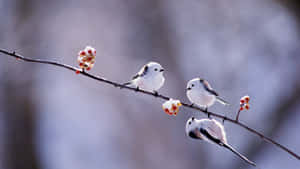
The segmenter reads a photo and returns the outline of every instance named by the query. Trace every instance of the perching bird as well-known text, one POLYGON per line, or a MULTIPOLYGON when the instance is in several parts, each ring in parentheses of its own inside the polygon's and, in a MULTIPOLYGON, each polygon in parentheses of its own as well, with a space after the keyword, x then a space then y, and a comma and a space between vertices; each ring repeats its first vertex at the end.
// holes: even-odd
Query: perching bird
POLYGON ((161 88, 163 86, 165 79, 163 75, 164 69, 159 63, 153 62, 149 62, 141 68, 141 69, 132 79, 132 80, 122 85, 128 85, 136 87, 136 88, 145 90, 150 91, 154 91, 157 95, 157 90, 161 88))
POLYGON ((214 90, 206 80, 199 78, 194 78, 187 83, 186 93, 188 98, 192 103, 205 108, 207 111, 207 108, 214 104, 214 103, 216 100, 225 105, 229 105, 225 100, 221 99, 216 91, 214 91, 214 90))
POLYGON ((187 121, 186 126, 186 135, 194 139, 198 139, 206 141, 224 147, 228 149, 245 161, 250 164, 254 166, 256 166, 257 165, 253 162, 249 160, 244 156, 238 152, 227 143, 226 134, 223 125, 219 122, 213 119, 203 119, 199 120, 194 118, 195 117, 192 117, 187 121))

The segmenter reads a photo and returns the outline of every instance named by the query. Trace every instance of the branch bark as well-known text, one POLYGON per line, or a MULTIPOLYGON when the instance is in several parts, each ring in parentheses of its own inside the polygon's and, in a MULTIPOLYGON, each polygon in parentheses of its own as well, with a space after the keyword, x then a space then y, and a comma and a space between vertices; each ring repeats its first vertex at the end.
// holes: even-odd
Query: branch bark
MULTIPOLYGON (((169 97, 164 95, 151 92, 143 90, 136 88, 125 86, 117 82, 111 81, 101 77, 93 75, 69 65, 53 61, 37 59, 28 58, 16 53, 17 52, 8 52, 10 51, 4 49, 0 49, 0 53, 2 53, 13 57, 19 60, 22 60, 28 62, 53 65, 64 68, 75 72, 79 72, 82 75, 104 83, 109 84, 115 87, 117 87, 121 89, 125 89, 148 95, 165 100, 169 100, 171 98, 169 97)), ((237 125, 241 127, 258 136, 265 141, 274 145, 280 148, 288 153, 297 159, 300 160, 300 156, 291 150, 275 141, 259 132, 256 130, 251 128, 244 124, 240 122, 222 115, 220 115, 216 113, 210 112, 203 109, 186 103, 182 103, 183 106, 186 107, 199 111, 208 115, 216 117, 232 123, 237 125)))

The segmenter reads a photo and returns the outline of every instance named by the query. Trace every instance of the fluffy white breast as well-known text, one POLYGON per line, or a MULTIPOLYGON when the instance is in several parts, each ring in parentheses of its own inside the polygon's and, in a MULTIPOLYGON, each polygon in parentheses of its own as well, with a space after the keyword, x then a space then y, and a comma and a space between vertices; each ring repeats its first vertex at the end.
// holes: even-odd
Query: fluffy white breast
POLYGON ((214 103, 216 99, 214 95, 209 94, 208 92, 201 89, 191 89, 193 90, 188 90, 187 92, 187 96, 189 100, 193 103, 194 103, 199 106, 204 107, 209 107, 214 103))
POLYGON ((141 89, 149 91, 154 91, 154 90, 156 91, 162 87, 164 83, 165 79, 162 74, 158 74, 154 76, 153 75, 151 76, 146 76, 148 75, 141 77, 137 78, 135 81, 136 88, 137 86, 141 89))

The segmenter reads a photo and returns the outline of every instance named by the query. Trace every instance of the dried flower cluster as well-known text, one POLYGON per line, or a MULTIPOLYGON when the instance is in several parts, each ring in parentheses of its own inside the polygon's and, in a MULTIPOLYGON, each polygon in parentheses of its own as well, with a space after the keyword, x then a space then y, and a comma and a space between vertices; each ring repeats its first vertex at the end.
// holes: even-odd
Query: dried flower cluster
POLYGON ((87 47, 85 49, 80 51, 78 54, 78 58, 77 60, 79 64, 80 68, 84 69, 88 71, 94 66, 95 61, 96 51, 93 47, 89 46, 85 46, 87 47))
POLYGON ((171 99, 165 102, 162 106, 162 107, 166 114, 167 113, 168 115, 172 115, 176 116, 179 111, 179 107, 182 106, 182 105, 180 101, 181 100, 173 100, 171 97, 171 99))
POLYGON ((245 110, 243 109, 249 110, 250 108, 249 104, 250 98, 247 94, 246 96, 243 96, 240 100, 240 111, 245 110))

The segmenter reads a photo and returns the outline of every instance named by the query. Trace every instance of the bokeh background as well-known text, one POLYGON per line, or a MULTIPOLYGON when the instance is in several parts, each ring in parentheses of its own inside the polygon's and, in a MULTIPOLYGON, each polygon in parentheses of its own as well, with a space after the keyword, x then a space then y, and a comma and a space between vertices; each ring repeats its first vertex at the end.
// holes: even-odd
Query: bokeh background
MULTIPOLYGON (((296 0, 131 0, 50 0, 0 0, 0 47, 17 52, 28 57, 53 60, 76 66, 77 52, 89 44, 97 49, 96 63, 91 73, 119 82, 125 82, 135 74, 141 66, 150 61, 156 61, 162 64, 165 69, 166 82, 160 93, 188 102, 185 93, 186 82, 195 77, 205 77, 219 93, 232 104, 228 108, 216 103, 210 110, 234 118, 239 105, 239 98, 247 94, 251 96, 251 110, 243 112, 239 120, 300 154, 300 80, 299 76, 300 68, 299 46, 300 42, 300 3, 296 0)), ((182 169, 186 168, 193 169, 244 169, 252 168, 230 152, 214 145, 188 139, 184 131, 185 122, 191 115, 201 119, 207 116, 183 107, 175 118, 167 115, 161 109, 162 100, 125 90, 121 90, 57 67, 21 62, 0 53, 0 169, 7 169, 133 169, 182 169)), ((255 135, 230 123, 225 123, 229 143, 264 169, 300 169, 300 161, 278 148, 265 142, 255 135)))

